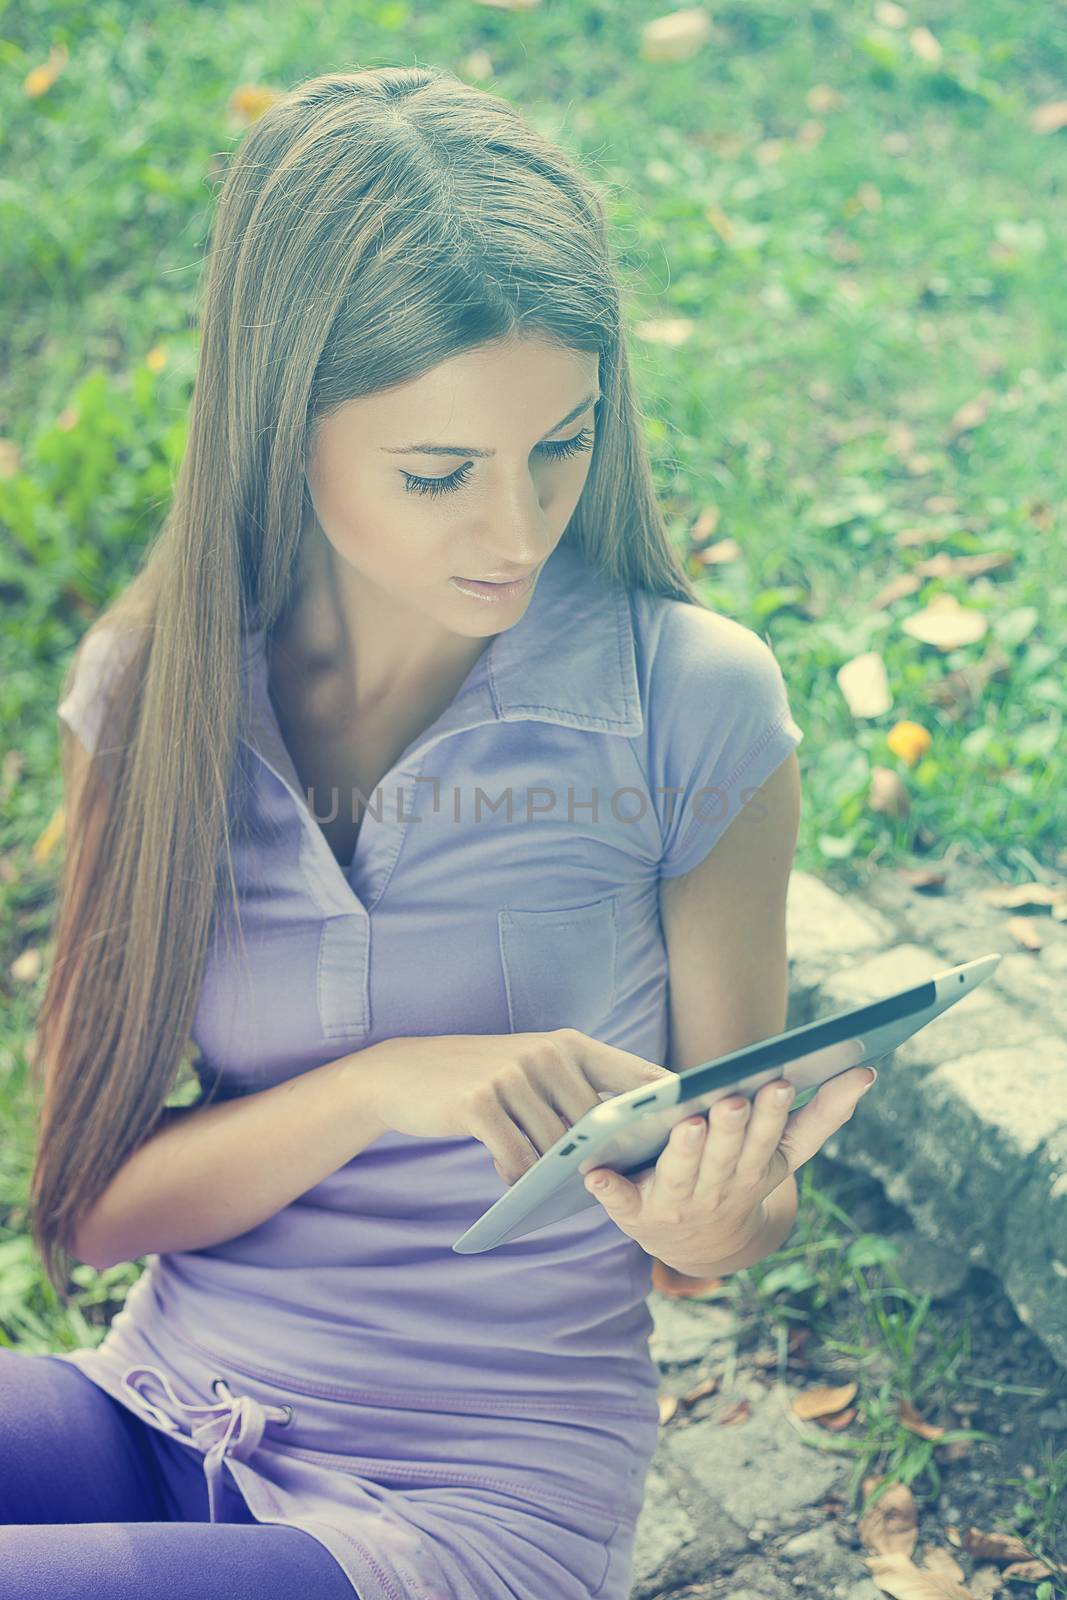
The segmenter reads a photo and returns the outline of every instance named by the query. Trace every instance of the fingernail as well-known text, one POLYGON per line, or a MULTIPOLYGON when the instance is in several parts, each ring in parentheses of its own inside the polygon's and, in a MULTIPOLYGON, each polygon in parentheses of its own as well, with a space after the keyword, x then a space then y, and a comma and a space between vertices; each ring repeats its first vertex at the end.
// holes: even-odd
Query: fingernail
POLYGON ((870 1081, 864 1087, 861 1092, 865 1094, 869 1089, 873 1087, 878 1075, 876 1069, 871 1068, 872 1073, 874 1074, 870 1081))

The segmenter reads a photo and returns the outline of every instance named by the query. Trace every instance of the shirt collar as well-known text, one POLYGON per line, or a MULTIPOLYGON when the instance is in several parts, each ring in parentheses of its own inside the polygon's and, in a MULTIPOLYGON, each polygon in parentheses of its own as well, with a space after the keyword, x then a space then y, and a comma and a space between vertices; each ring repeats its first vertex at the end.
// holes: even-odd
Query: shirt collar
MULTIPOLYGON (((534 720, 631 737, 643 732, 644 722, 638 681, 632 613, 628 592, 587 565, 576 548, 563 539, 546 560, 528 605, 519 620, 493 637, 438 726, 441 734, 494 721, 534 720)), ((252 745, 259 749, 264 738, 275 748, 280 737, 269 709, 264 628, 256 626, 244 637, 243 664, 254 669, 252 745)))

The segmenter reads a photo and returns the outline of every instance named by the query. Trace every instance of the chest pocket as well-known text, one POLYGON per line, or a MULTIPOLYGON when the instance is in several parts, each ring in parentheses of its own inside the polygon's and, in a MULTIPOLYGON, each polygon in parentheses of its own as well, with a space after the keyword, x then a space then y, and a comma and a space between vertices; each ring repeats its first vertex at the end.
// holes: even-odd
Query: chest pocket
POLYGON ((617 893, 576 907, 553 910, 500 909, 498 913, 498 935, 506 989, 509 1021, 512 1032, 542 1031, 569 1026, 593 1035, 613 1011, 616 997, 616 967, 618 944, 617 893))

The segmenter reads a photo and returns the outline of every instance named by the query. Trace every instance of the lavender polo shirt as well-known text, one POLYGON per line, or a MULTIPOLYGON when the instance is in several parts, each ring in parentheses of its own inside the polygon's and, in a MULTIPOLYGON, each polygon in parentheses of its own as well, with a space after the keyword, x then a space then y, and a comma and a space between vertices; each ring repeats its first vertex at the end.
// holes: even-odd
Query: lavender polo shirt
MULTIPOLYGON (((263 629, 244 637, 243 663, 253 714, 236 752, 248 829, 235 859, 248 952, 244 963, 216 920, 193 1030, 205 1085, 221 1075, 220 1097, 252 1093, 388 1037, 576 1028, 660 1063, 667 1051, 667 957, 658 910, 658 881, 695 867, 752 795, 802 739, 774 653, 753 630, 706 608, 609 586, 564 539, 547 560, 524 615, 492 639, 450 704, 403 752, 368 803, 351 866, 339 866, 303 792, 269 697, 263 629)), ((139 1363, 155 1363, 191 1391, 208 1371, 252 1379, 296 1416, 270 1443, 274 1460, 300 1445, 378 1464, 406 1448, 390 1408, 416 1408, 424 1450, 437 1412, 452 1438, 457 1415, 567 1422, 573 1435, 624 1420, 600 1462, 605 1502, 637 1515, 646 1460, 655 1444, 658 1373, 648 1351, 650 1259, 597 1205, 489 1252, 458 1256, 450 1245, 503 1191, 486 1146, 472 1138, 414 1138, 389 1132, 258 1227, 205 1249, 153 1255, 99 1348, 75 1353, 76 1364, 130 1405, 122 1380, 139 1363), (359 1453, 353 1456, 353 1415, 364 1417, 359 1453)), ((59 713, 92 748, 111 655, 105 647, 89 655, 59 713)), ((574 1460, 589 1496, 589 1459, 561 1447, 533 1467, 517 1421, 508 1437, 508 1480, 565 1485, 574 1460)), ((325 816, 330 796, 311 797, 325 816)))

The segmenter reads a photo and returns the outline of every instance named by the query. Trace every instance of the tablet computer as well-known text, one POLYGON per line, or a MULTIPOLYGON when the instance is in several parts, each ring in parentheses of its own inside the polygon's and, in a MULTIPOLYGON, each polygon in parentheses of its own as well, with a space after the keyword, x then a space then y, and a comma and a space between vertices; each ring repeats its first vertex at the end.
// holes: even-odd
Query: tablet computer
POLYGON ((451 1245, 456 1253, 480 1253, 601 1202, 584 1188, 584 1174, 603 1165, 631 1178, 656 1163, 676 1122, 712 1107, 719 1099, 740 1093, 751 1099, 768 1081, 786 1077, 798 1090, 789 1114, 803 1106, 825 1081, 855 1066, 877 1061, 988 978, 1002 959, 997 952, 943 970, 923 983, 795 1028, 667 1078, 660 1085, 644 1085, 610 1096, 584 1114, 451 1245))

